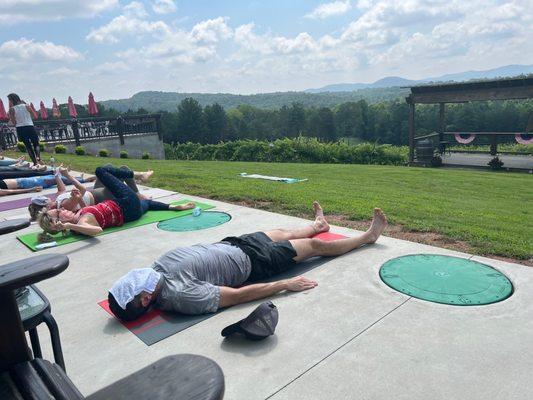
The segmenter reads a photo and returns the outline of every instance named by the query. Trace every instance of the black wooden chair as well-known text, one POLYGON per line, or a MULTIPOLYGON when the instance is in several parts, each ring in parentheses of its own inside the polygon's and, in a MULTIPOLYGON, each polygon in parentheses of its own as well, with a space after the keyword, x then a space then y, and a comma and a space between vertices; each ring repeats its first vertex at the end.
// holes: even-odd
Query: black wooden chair
MULTIPOLYGON (((60 366, 39 358, 33 358, 28 346, 15 295, 16 289, 53 277, 66 269, 69 263, 68 257, 61 255, 48 254, 33 257, 0 266, 0 399, 44 399, 75 400, 84 398, 60 366)), ((193 399, 218 400, 223 398, 224 390, 224 377, 221 369, 215 362, 202 356, 184 354, 166 357, 123 379, 91 395, 88 399, 193 399)))

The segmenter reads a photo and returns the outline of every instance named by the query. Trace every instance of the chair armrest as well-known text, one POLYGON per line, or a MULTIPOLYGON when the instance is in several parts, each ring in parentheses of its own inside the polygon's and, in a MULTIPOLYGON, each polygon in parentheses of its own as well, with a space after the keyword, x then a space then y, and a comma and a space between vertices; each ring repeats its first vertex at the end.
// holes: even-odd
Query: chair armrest
POLYGON ((44 255, 40 255, 24 259, 0 266, 0 291, 6 291, 13 290, 25 286, 50 278, 64 271, 69 266, 69 260, 67 256, 56 254, 48 254, 44 255))
POLYGON ((185 400, 221 400, 224 395, 225 386, 223 372, 217 363, 210 359, 202 356, 189 354, 179 354, 181 355, 168 356, 88 396, 86 400, 142 400, 146 399, 159 400, 168 400, 172 399, 185 400))

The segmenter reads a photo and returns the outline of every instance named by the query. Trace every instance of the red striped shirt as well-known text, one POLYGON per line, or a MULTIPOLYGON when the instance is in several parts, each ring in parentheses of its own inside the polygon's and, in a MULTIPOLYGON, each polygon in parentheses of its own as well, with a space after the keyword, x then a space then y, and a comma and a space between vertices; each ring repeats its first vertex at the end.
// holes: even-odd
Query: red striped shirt
POLYGON ((124 221, 123 213, 121 208, 115 201, 111 200, 107 200, 93 206, 89 206, 82 208, 81 215, 88 214, 92 214, 95 218, 102 229, 115 226, 119 226, 123 225, 124 221))

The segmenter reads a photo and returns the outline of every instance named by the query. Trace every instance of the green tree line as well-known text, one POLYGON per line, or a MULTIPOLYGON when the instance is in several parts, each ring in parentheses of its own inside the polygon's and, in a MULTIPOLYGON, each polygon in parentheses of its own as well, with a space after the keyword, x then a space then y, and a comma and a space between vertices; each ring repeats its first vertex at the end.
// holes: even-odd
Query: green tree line
MULTIPOLYGON (((331 142, 343 139, 353 143, 370 142, 398 145, 408 145, 408 107, 404 100, 390 101, 370 104, 363 100, 346 102, 334 107, 305 107, 297 102, 274 109, 266 109, 245 105, 226 110, 218 102, 204 107, 194 98, 186 98, 178 105, 176 112, 162 112, 162 132, 165 143, 183 143, 190 142, 209 144, 239 140, 249 140, 272 141, 282 138, 313 137, 325 142, 331 142)), ((528 121, 533 112, 533 100, 526 101, 510 101, 476 102, 460 104, 450 104, 446 106, 446 131, 503 131, 524 132, 528 121)), ((416 105, 416 136, 437 131, 439 114, 438 105, 416 105)), ((135 111, 129 110, 126 114, 148 113, 142 108, 135 111)), ((477 138, 475 144, 484 144, 484 138, 477 138)), ((116 114, 116 110, 110 109, 105 113, 116 114)), ((515 140, 509 136, 509 141, 515 140)))

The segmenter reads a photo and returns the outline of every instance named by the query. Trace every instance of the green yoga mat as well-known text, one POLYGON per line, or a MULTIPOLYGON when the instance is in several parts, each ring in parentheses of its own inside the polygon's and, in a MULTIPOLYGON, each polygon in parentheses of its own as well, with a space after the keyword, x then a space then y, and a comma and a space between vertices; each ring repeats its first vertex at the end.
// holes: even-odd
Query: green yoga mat
POLYGON ((214 211, 208 211, 206 212, 202 212, 199 216, 190 215, 178 218, 169 219, 158 223, 157 227, 162 230, 174 232, 182 232, 206 229, 223 224, 231 220, 231 216, 227 213, 214 211))
MULTIPOLYGON (((188 210, 178 211, 149 211, 146 213, 138 220, 126 223, 119 227, 108 228, 98 235, 99 236, 131 228, 153 223, 171 219, 187 215, 192 214, 193 209, 188 210)), ((36 232, 18 236, 16 238, 33 251, 39 251, 39 249, 35 247, 41 243, 37 240, 38 232, 36 232)), ((58 234, 53 236, 58 246, 59 246, 91 238, 88 236, 73 234, 64 237, 60 234, 58 234)), ((215 206, 198 202, 193 202, 203 210, 214 208, 215 206)), ((170 204, 183 204, 192 200, 180 200, 182 201, 173 202, 170 204)))

